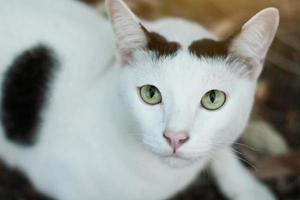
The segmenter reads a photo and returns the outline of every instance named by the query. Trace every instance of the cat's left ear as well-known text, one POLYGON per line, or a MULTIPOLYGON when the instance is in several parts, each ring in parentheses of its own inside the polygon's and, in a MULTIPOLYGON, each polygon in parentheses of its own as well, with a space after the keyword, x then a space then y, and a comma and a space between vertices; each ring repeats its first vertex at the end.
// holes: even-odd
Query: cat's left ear
POLYGON ((253 78, 258 78, 262 70, 263 65, 266 55, 271 44, 273 40, 277 30, 279 22, 279 11, 275 8, 266 8, 258 13, 247 22, 243 26, 240 33, 234 37, 230 49, 231 53, 239 56, 245 59, 249 68, 249 75, 253 78))
POLYGON ((106 0, 106 7, 108 14, 113 26, 116 36, 116 41, 119 54, 122 64, 125 65, 131 60, 132 54, 135 50, 140 49, 146 46, 147 39, 142 29, 141 24, 139 20, 131 11, 122 0, 106 0))

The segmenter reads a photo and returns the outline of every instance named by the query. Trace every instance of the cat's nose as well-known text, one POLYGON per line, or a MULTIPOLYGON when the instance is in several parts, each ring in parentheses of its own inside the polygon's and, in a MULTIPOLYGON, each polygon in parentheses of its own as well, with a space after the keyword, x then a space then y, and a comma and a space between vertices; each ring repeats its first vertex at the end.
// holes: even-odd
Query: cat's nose
POLYGON ((173 153, 176 153, 176 150, 185 143, 189 140, 189 136, 188 132, 184 131, 180 132, 169 131, 165 131, 163 135, 167 142, 171 147, 173 149, 173 153))

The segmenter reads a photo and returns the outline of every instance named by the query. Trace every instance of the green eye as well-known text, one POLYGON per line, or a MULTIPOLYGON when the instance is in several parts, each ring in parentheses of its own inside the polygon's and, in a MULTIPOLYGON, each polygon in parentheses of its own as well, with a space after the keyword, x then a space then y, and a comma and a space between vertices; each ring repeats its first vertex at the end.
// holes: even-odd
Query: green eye
POLYGON ((202 97, 201 102, 202 105, 205 109, 210 110, 216 110, 222 107, 224 104, 226 100, 226 96, 224 92, 217 90, 210 90, 202 97))
POLYGON ((162 99, 160 92, 155 86, 151 85, 145 85, 140 88, 140 95, 143 101, 148 104, 153 105, 155 105, 161 103, 162 99))

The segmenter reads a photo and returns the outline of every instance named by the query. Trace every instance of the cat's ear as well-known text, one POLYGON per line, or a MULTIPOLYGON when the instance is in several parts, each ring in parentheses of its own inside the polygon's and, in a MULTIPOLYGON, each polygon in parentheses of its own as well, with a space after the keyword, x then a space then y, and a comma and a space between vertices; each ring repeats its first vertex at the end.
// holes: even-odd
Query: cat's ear
POLYGON ((141 24, 139 20, 131 11, 125 4, 122 0, 106 0, 106 7, 107 11, 115 32, 116 36, 116 41, 119 54, 122 64, 125 65, 129 62, 132 56, 133 51, 142 48, 146 46, 146 42, 147 40, 142 28, 141 24))
POLYGON ((257 78, 261 73, 265 57, 272 42, 276 33, 278 27, 279 21, 279 11, 275 8, 266 8, 258 13, 254 16, 247 22, 243 26, 240 33, 234 37, 230 49, 231 52, 237 55, 242 57, 246 60, 249 67, 249 73, 252 77, 257 78))

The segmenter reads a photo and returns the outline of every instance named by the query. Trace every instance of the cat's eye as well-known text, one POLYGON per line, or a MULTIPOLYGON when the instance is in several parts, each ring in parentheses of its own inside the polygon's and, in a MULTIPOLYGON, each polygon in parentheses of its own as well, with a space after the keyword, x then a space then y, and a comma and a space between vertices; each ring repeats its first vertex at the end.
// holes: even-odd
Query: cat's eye
POLYGON ((162 99, 160 91, 155 86, 151 85, 145 85, 140 88, 140 95, 142 100, 146 103, 150 105, 155 105, 161 103, 162 99))
POLYGON ((201 102, 202 107, 203 107, 208 110, 216 110, 222 107, 224 104, 226 100, 226 96, 225 93, 219 90, 210 90, 202 97, 201 102))

